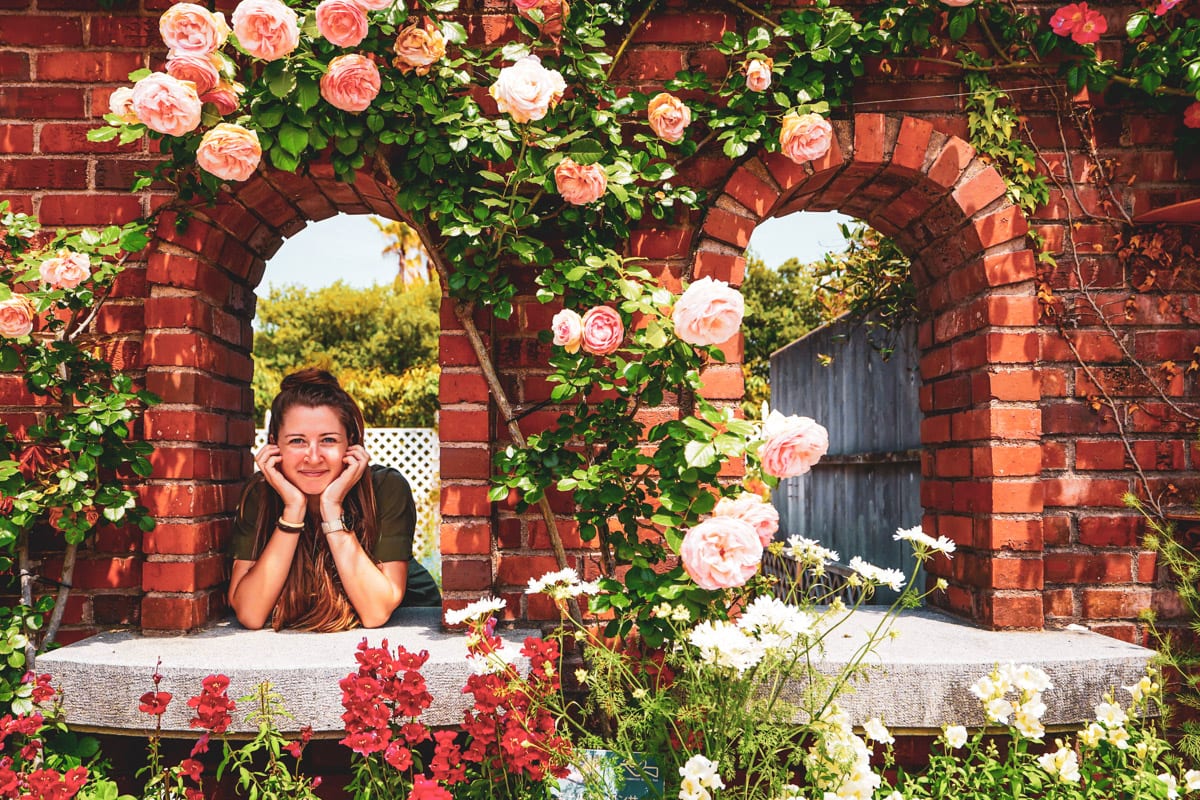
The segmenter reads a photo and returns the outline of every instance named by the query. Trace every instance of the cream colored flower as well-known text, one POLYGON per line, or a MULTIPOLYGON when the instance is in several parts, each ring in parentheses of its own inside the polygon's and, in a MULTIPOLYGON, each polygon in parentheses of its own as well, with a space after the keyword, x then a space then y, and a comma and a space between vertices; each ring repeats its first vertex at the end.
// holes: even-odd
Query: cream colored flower
POLYGON ((968 737, 968 733, 965 727, 961 725, 954 725, 945 728, 943 735, 944 742, 952 749, 957 749, 962 747, 966 744, 968 737))

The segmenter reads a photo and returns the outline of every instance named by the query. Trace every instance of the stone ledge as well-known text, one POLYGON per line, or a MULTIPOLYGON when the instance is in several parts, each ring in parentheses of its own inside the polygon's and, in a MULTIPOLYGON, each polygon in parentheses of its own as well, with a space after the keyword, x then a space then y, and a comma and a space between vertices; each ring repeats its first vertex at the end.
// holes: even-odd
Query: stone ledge
MULTIPOLYGON (((385 639, 414 651, 428 650, 431 656, 423 671, 435 701, 423 719, 434 726, 459 724, 471 698, 461 692, 469 671, 463 634, 442 632, 439 609, 405 609, 385 628, 328 634, 244 630, 231 621, 191 636, 146 637, 126 632, 97 635, 38 658, 38 671, 52 673, 55 686, 62 686, 68 723, 82 731, 140 734, 149 731, 150 717, 138 711, 138 698, 152 687, 151 676, 160 657, 163 690, 175 695, 162 723, 166 735, 190 735, 187 698, 198 693, 202 678, 217 671, 229 676, 231 697, 247 695, 263 680, 271 681, 298 725, 309 724, 320 735, 337 736, 342 728, 339 680, 355 668, 354 652, 364 635, 373 646, 385 639)), ((868 679, 838 701, 856 723, 878 714, 896 732, 934 733, 944 724, 983 725, 980 707, 967 687, 999 663, 1025 663, 1045 669, 1054 684, 1045 697, 1047 726, 1079 726, 1094 717, 1093 707, 1108 690, 1137 681, 1154 652, 1087 631, 1001 632, 979 629, 933 610, 906 611, 895 624, 896 638, 883 642, 868 662, 868 679)), ((845 664, 883 615, 876 609, 861 609, 829 637, 819 668, 832 674, 845 664)), ((501 633, 512 653, 533 630, 516 630, 501 633)), ((242 714, 236 714, 234 732, 249 731, 242 714)))
MULTIPOLYGON (((282 727, 294 730, 307 723, 319 735, 340 734, 343 729, 340 680, 357 668, 355 653, 364 636, 375 647, 386 639, 393 652, 398 644, 413 652, 428 650, 429 658, 422 670, 434 702, 422 718, 432 726, 458 725, 472 698, 461 693, 469 672, 464 634, 441 630, 441 608, 400 609, 384 628, 333 633, 250 631, 229 620, 202 632, 186 636, 148 637, 129 632, 99 634, 38 657, 38 671, 51 673, 54 687, 61 687, 68 725, 85 732, 141 734, 153 729, 153 718, 138 710, 140 696, 153 688, 151 677, 160 658, 161 689, 174 695, 162 722, 164 735, 198 735, 188 724, 193 715, 186 699, 199 694, 202 679, 215 672, 230 677, 229 696, 235 699, 250 694, 262 681, 269 681, 294 719, 282 727)), ((527 635, 538 635, 537 629, 500 631, 510 661, 524 662, 517 652, 527 635)), ((234 734, 256 731, 245 723, 245 710, 240 703, 230 730, 234 734)))

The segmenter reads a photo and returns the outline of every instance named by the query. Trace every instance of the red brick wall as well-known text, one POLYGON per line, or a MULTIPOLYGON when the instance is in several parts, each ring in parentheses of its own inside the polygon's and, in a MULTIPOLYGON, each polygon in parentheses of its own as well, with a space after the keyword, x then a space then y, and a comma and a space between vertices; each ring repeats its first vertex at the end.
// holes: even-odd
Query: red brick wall
MULTIPOLYGON (((943 66, 907 63, 890 72, 875 63, 854 91, 855 106, 836 113, 837 146, 823 162, 801 168, 776 155, 754 154, 735 164, 710 147, 686 162, 683 178, 710 191, 708 210, 635 232, 628 248, 674 289, 684 277, 712 276, 740 284, 744 267, 741 252, 758 220, 791 211, 840 209, 897 238, 911 258, 925 319, 920 332, 924 453, 922 491, 926 531, 954 538, 961 552, 935 569, 951 586, 938 603, 990 626, 1029 627, 1080 621, 1125 639, 1136 637, 1135 617, 1155 596, 1155 563, 1139 546, 1140 519, 1121 504, 1123 492, 1146 492, 1119 436, 1126 429, 1152 492, 1178 487, 1178 503, 1195 496, 1193 432, 1134 380, 1120 384, 1120 427, 1109 409, 1094 409, 1095 389, 1084 368, 1120 365, 1123 345, 1156 368, 1168 359, 1187 364, 1200 341, 1186 312, 1163 311, 1153 297, 1133 300, 1128 270, 1116 255, 1116 226, 1075 223, 1061 194, 1028 220, 1003 199, 1004 183, 967 143, 960 83, 943 66), (1041 273, 1023 236, 1032 227, 1059 253, 1073 240, 1084 253, 1085 282, 1101 292, 1116 339, 1095 315, 1083 315, 1069 341, 1040 317, 1038 289, 1053 289, 1068 309, 1083 303, 1080 278, 1069 269, 1041 273)), ((140 434, 155 444, 154 471, 141 496, 160 521, 154 533, 105 530, 88 545, 76 577, 81 593, 70 609, 68 637, 115 624, 165 631, 197 628, 222 612, 231 509, 250 466, 250 317, 265 262, 287 236, 338 211, 399 216, 376 177, 365 173, 351 188, 319 165, 306 177, 270 172, 239 186, 215 208, 202 208, 178 231, 169 212, 146 256, 122 277, 112 302, 95 323, 114 361, 141 377, 165 402, 146 414, 140 434)), ((153 159, 146 145, 89 144, 84 137, 130 69, 163 63, 154 14, 165 0, 133 0, 108 13, 89 0, 0 0, 0 198, 54 226, 128 221, 172 200, 166 192, 127 193, 133 171, 153 159)), ((486 499, 491 451, 506 440, 469 344, 447 302, 441 347, 443 571, 448 602, 464 601, 490 590, 509 598, 512 613, 537 617, 549 612, 522 597, 525 579, 555 565, 543 522, 486 499)), ((1138 108, 1090 107, 1096 134, 1086 144, 1069 129, 1064 155, 1052 102, 1026 92, 1027 122, 1051 165, 1081 173, 1090 147, 1117 173, 1120 204, 1133 215, 1195 194, 1196 168, 1177 165, 1165 135, 1176 122, 1138 108)), ((706 4, 670 0, 639 30, 616 76, 637 89, 652 90, 679 69, 725 68, 712 43, 739 20, 706 4)), ((551 313, 530 296, 519 297, 512 321, 479 319, 515 403, 545 400, 546 351, 535 339, 551 313)), ((476 40, 511 35, 507 2, 488 0, 466 22, 476 40)), ((742 390, 737 363, 707 371, 705 395, 734 404, 742 390)), ((18 431, 36 412, 12 380, 2 380, 0 410, 18 431)), ((569 499, 554 498, 570 559, 589 570, 589 552, 571 525, 569 499)), ((1169 385, 1173 400, 1195 410, 1196 380, 1189 375, 1169 385)), ((554 419, 548 409, 521 421, 528 432, 554 419)), ((1117 385, 1129 375, 1106 368, 1097 379, 1117 385)))

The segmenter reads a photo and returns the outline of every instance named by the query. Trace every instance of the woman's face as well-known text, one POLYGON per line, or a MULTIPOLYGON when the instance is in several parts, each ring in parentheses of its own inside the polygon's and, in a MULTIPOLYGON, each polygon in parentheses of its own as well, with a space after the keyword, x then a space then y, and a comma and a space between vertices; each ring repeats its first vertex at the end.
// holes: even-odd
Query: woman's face
POLYGON ((347 431, 334 409, 328 406, 310 407, 296 405, 284 412, 277 439, 281 457, 280 469, 287 480, 308 496, 317 496, 345 470, 344 458, 350 444, 347 431))

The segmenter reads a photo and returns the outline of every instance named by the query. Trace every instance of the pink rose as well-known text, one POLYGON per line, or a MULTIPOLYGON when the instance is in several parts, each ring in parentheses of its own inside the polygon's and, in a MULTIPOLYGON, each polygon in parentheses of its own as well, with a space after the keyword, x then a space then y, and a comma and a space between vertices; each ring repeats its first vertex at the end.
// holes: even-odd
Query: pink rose
POLYGON ((543 18, 540 28, 546 33, 555 34, 561 32, 562 24, 569 15, 569 4, 564 0, 512 0, 521 17, 530 18, 530 12, 536 9, 541 11, 543 18))
POLYGON ((543 119, 550 108, 560 100, 566 89, 565 81, 558 71, 545 68, 537 56, 530 55, 501 70, 496 81, 488 91, 496 101, 499 112, 508 112, 515 122, 522 123, 543 119))
POLYGON ((624 325, 618 313, 609 306, 597 306, 586 312, 581 321, 581 344, 584 351, 594 355, 607 355, 619 349, 624 339, 624 325))
POLYGON ((771 85, 773 76, 772 72, 773 66, 773 59, 754 59, 747 62, 745 66, 745 76, 747 87, 751 92, 765 92, 771 85))
POLYGON ((225 116, 237 110, 239 106, 239 95, 244 89, 240 84, 232 85, 226 82, 222 81, 212 90, 202 95, 200 99, 204 103, 211 103, 215 105, 219 114, 225 116))
POLYGON ((1079 45, 1094 44, 1107 29, 1107 21, 1101 13, 1091 10, 1085 1, 1077 4, 1068 4, 1058 9, 1050 20, 1050 26, 1055 33, 1064 37, 1068 36, 1079 45))
POLYGON ((674 144, 682 140, 686 129, 691 123, 691 111, 681 100, 666 92, 658 94, 649 101, 647 108, 648 121, 651 128, 658 137, 664 141, 674 144))
POLYGON ((130 124, 140 123, 132 103, 133 91, 132 87, 119 87, 110 95, 109 104, 110 113, 118 117, 123 123, 130 124))
POLYGON ((198 95, 203 95, 217 86, 220 81, 219 62, 213 54, 206 54, 196 55, 172 51, 168 56, 166 67, 167 73, 179 80, 192 82, 198 95))
POLYGON ((1158 16, 1162 16, 1166 14, 1179 4, 1183 0, 1161 0, 1156 8, 1154 13, 1158 16))
POLYGON ((557 190, 568 203, 579 205, 586 205, 598 199, 605 193, 607 185, 607 176, 604 169, 598 163, 584 166, 565 156, 556 167, 554 175, 557 190))
POLYGON ((368 33, 368 23, 365 10, 355 0, 322 0, 315 10, 315 18, 318 31, 328 42, 340 47, 354 47, 361 43, 368 33))
POLYGON ((402 29, 398 34, 392 50, 397 55, 392 64, 405 73, 414 71, 419 75, 426 75, 430 70, 431 66, 445 55, 445 39, 439 29, 431 23, 421 25, 414 23, 402 29))
POLYGON ((949 7, 964 7, 971 4, 974 0, 940 0, 943 4, 949 7))
POLYGON ((736 498, 725 497, 719 500, 713 512, 714 517, 732 517, 748 523, 753 527, 764 548, 772 541, 779 527, 779 515, 777 510, 760 496, 749 492, 745 492, 736 498))
POLYGON ((732 517, 714 517, 699 523, 685 534, 679 551, 685 572, 702 588, 713 590, 743 586, 757 571, 763 555, 763 545, 753 526, 744 520, 732 517))
POLYGON ((808 417, 792 415, 785 417, 777 411, 772 411, 764 422, 763 434, 765 441, 758 453, 763 471, 767 474, 779 478, 786 478, 806 474, 828 450, 828 434, 825 428, 808 417))
POLYGON ((258 166, 262 155, 262 149, 256 132, 235 124, 220 123, 205 133, 197 150, 196 157, 197 164, 206 171, 222 180, 243 181, 250 177, 258 166))
POLYGON ((33 321, 36 313, 33 306, 28 299, 21 295, 14 294, 5 300, 0 300, 0 337, 9 338, 19 338, 30 334, 33 329, 33 321))
POLYGON ((365 10, 383 10, 389 8, 394 4, 395 0, 354 0, 365 10))
POLYGON ((740 330, 744 314, 744 301, 741 293, 724 282, 705 277, 692 283, 675 304, 672 315, 677 337, 687 343, 699 346, 718 344, 726 341, 740 330))
POLYGON ((91 272, 90 268, 91 264, 89 257, 83 254, 64 250, 60 250, 56 256, 46 260, 39 266, 39 274, 42 281, 54 289, 70 289, 76 287, 90 276, 91 272))
POLYGON ((233 31, 241 48, 251 56, 267 61, 273 61, 289 55, 300 42, 297 13, 279 0, 242 0, 232 14, 233 31))
POLYGON ((330 63, 327 71, 320 81, 320 93, 325 100, 335 107, 349 112, 356 113, 365 110, 379 93, 381 86, 380 74, 375 64, 363 55, 357 54, 349 54, 335 57, 330 63))
POLYGON ((169 50, 179 55, 205 56, 214 52, 223 45, 230 32, 222 14, 215 14, 195 3, 181 2, 173 5, 162 14, 159 21, 160 35, 169 50))
POLYGON ((582 321, 578 313, 572 310, 565 309, 556 313, 551 322, 551 329, 553 333, 553 344, 564 347, 567 352, 572 354, 579 351, 582 339, 582 321))
POLYGON ((166 135, 181 136, 195 129, 200 124, 202 104, 191 82, 183 82, 167 74, 156 72, 139 80, 133 87, 131 102, 138 119, 150 129, 166 135))
POLYGON ((828 121, 818 114, 812 113, 801 115, 790 111, 784 118, 780 136, 781 149, 784 155, 797 164, 802 164, 823 156, 830 150, 833 134, 832 127, 828 121))
POLYGON ((1193 102, 1185 111, 1183 117, 1183 122, 1186 127, 1193 128, 1200 128, 1200 102, 1193 102))

